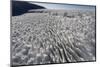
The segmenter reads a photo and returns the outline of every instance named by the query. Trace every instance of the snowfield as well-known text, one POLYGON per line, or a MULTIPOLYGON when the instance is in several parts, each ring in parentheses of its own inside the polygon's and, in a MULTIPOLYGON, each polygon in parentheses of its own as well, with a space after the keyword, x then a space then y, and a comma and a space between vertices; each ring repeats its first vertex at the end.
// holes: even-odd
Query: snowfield
POLYGON ((43 9, 40 9, 36 10, 32 10, 24 14, 17 16, 12 16, 11 29, 11 49, 12 53, 11 57, 12 65, 19 65, 42 64, 61 63, 77 62, 84 61, 95 61, 96 56, 96 42, 95 38, 96 33, 95 29, 96 23, 95 13, 94 11, 90 11, 72 10, 55 10, 43 9))

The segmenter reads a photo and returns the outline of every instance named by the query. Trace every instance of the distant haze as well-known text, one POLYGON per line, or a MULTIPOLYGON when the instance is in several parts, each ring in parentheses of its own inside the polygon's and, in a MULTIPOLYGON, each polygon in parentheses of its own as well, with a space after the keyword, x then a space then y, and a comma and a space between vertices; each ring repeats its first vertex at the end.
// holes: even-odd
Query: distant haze
POLYGON ((67 4, 61 4, 49 3, 42 3, 36 2, 38 3, 33 2, 29 2, 31 3, 39 5, 44 7, 48 9, 61 9, 74 10, 84 10, 95 11, 95 6, 94 6, 90 5, 92 6, 86 5, 79 5, 67 4))

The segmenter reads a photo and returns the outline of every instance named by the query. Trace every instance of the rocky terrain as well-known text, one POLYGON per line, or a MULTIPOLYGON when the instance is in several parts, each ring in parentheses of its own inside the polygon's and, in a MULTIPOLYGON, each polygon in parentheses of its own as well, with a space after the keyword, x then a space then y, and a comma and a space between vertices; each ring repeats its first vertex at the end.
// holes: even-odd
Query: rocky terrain
POLYGON ((41 10, 37 9, 38 10, 32 10, 24 14, 17 16, 12 16, 11 29, 11 46, 12 56, 11 54, 12 61, 12 65, 19 65, 42 64, 61 63, 77 62, 84 61, 95 61, 95 51, 96 47, 95 34, 96 34, 95 29, 96 20, 95 19, 95 12, 93 11, 89 11, 71 10, 51 10, 45 9, 41 10))

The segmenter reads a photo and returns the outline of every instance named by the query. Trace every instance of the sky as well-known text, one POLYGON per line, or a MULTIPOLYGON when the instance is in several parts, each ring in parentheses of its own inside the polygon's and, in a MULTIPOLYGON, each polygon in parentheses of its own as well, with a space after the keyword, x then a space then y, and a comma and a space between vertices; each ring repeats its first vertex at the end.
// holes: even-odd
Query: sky
POLYGON ((61 4, 49 3, 37 3, 31 2, 31 3, 39 5, 44 7, 48 9, 62 9, 73 10, 77 10, 75 9, 80 10, 84 10, 95 11, 95 6, 83 5, 78 5, 66 4, 61 4))
MULTIPOLYGON (((81 5, 75 4, 77 5, 73 4, 75 5, 69 4, 63 4, 51 3, 46 3, 38 2, 34 2, 30 1, 32 2, 28 1, 29 2, 33 4, 36 4, 44 7, 48 9, 59 9, 72 10, 84 10, 95 11, 95 6, 93 5, 89 6, 91 5, 81 5)), ((23 1, 21 0, 13 0, 16 1, 23 1)))

